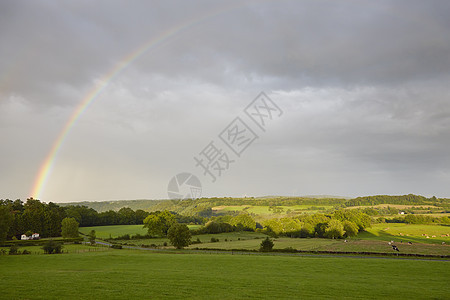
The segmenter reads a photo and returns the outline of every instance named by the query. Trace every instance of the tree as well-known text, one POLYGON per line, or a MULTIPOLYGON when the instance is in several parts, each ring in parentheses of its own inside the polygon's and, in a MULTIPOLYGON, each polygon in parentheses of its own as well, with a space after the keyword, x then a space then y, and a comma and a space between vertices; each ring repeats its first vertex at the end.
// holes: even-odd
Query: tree
POLYGON ((348 237, 353 237, 357 235, 358 233, 358 226, 353 222, 346 220, 341 224, 343 224, 343 228, 345 232, 345 236, 348 237))
POLYGON ((172 225, 168 231, 167 235, 172 245, 176 247, 177 249, 181 249, 189 245, 191 241, 191 234, 187 226, 188 225, 176 223, 172 225))
POLYGON ((306 223, 302 225, 300 231, 300 236, 301 238, 312 237, 314 236, 314 228, 311 224, 307 223, 306 223))
POLYGON ((167 236, 168 231, 171 226, 177 222, 174 215, 168 211, 164 211, 160 212, 159 211, 149 215, 149 216, 144 219, 144 228, 148 228, 148 234, 154 236, 167 236))
POLYGON ((11 213, 10 207, 3 205, 2 206, 0 202, 0 241, 2 241, 6 239, 7 238, 7 234, 10 228, 11 224, 13 220, 13 217, 11 213))
POLYGON ((241 214, 235 217, 230 220, 230 224, 236 226, 238 229, 243 230, 254 231, 256 228, 256 223, 254 219, 250 216, 247 214, 241 214))
POLYGON ((268 239, 270 238, 268 237, 262 241, 260 245, 260 251, 263 252, 270 252, 273 248, 274 244, 272 240, 268 239))
POLYGON ((263 222, 264 226, 266 229, 266 231, 271 232, 276 236, 282 233, 283 228, 281 222, 278 220, 280 219, 270 219, 263 222))
POLYGON ((143 210, 139 209, 135 211, 136 220, 136 224, 143 224, 143 220, 149 215, 149 213, 143 210))
POLYGON ((118 212, 119 217, 120 221, 121 224, 132 225, 136 224, 136 215, 134 211, 131 208, 127 207, 122 207, 118 212))
POLYGON ((340 221, 335 219, 332 219, 328 222, 327 227, 326 227, 324 236, 330 238, 334 239, 335 238, 341 238, 344 234, 345 233, 343 225, 340 221))
POLYGON ((96 234, 95 230, 91 230, 88 235, 88 238, 91 245, 94 245, 95 244, 96 234))
POLYGON ((61 227, 62 235, 63 238, 74 238, 78 237, 78 229, 79 223, 74 219, 76 218, 64 218, 61 223, 61 227))
POLYGON ((215 234, 219 233, 228 232, 233 232, 235 228, 231 224, 227 223, 212 221, 208 221, 205 225, 200 231, 203 233, 215 234))

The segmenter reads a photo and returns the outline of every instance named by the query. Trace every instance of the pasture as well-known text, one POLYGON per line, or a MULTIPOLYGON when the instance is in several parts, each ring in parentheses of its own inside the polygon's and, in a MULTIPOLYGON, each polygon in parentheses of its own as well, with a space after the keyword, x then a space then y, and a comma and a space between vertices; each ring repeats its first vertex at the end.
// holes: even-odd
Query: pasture
POLYGON ((428 225, 416 224, 394 223, 382 223, 378 224, 374 224, 364 232, 358 234, 357 239, 389 241, 391 240, 417 243, 440 244, 445 243, 450 245, 450 226, 446 225, 428 225))
POLYGON ((450 274, 449 261, 434 261, 401 259, 312 257, 257 255, 205 254, 187 254, 183 251, 176 253, 166 254, 149 251, 123 250, 111 250, 103 252, 94 252, 53 255, 13 256, 0 256, 2 270, 0 277, 2 284, 2 299, 72 299, 76 298, 89 299, 157 298, 172 299, 282 299, 303 298, 326 299, 376 299, 397 298, 420 299, 443 299, 449 296, 450 289, 447 283, 450 274))
MULTIPOLYGON (((77 253, 92 252, 107 251, 110 249, 106 246, 103 246, 98 244, 94 246, 87 245, 83 244, 64 244, 63 249, 62 247, 63 253, 77 253)), ((44 249, 43 251, 42 246, 19 246, 19 251, 22 252, 25 250, 29 251, 31 255, 39 255, 44 254, 44 249)), ((6 251, 7 254, 10 248, 8 247, 0 247, 0 251, 2 250, 6 251)))
MULTIPOLYGON (((281 237, 274 239, 274 249, 292 248, 298 250, 311 251, 369 252, 388 253, 393 251, 388 242, 393 240, 400 249, 401 253, 419 254, 450 255, 450 238, 445 235, 450 232, 450 227, 441 225, 421 225, 390 223, 375 224, 365 232, 360 232, 356 238, 347 239, 346 244, 342 238, 336 240, 316 238, 295 238, 281 237), (429 238, 422 235, 427 234, 429 238), (412 245, 407 244, 412 241, 412 245)), ((263 233, 245 232, 235 232, 215 234, 205 234, 192 236, 192 241, 200 240, 201 244, 192 244, 188 248, 223 249, 232 249, 255 250, 259 249, 261 241, 267 236, 263 233), (219 239, 219 242, 211 242, 211 238, 219 239)), ((104 226, 80 228, 80 232, 87 233, 92 229, 96 230, 98 238, 116 237, 126 234, 146 234, 146 230, 140 225, 118 225, 116 226, 104 226)), ((127 240, 116 240, 119 243, 138 246, 145 245, 154 245, 165 248, 171 248, 168 238, 153 238, 149 239, 127 240), (164 246, 165 242, 169 246, 164 246)))
POLYGON ((96 236, 101 239, 114 238, 128 234, 131 235, 139 234, 143 235, 147 234, 147 229, 143 228, 142 224, 138 225, 120 225, 104 226, 84 227, 80 227, 79 230, 82 233, 87 235, 91 230, 96 230, 96 236))
MULTIPOLYGON (((305 251, 326 251, 349 252, 364 252, 387 253, 396 253, 386 241, 373 240, 348 239, 345 243, 343 239, 335 239, 337 240, 318 238, 293 238, 281 237, 273 239, 275 250, 280 250, 288 248, 305 251)), ((205 249, 223 249, 230 250, 235 249, 254 250, 258 250, 262 239, 231 240, 226 241, 222 238, 218 238, 221 241, 212 243, 208 241, 206 243, 190 245, 190 249, 200 248, 205 249)), ((415 243, 410 245, 406 242, 400 243, 399 240, 396 244, 401 251, 398 253, 435 255, 450 255, 450 245, 415 243)))
POLYGON ((276 206, 278 212, 275 211, 277 210, 273 210, 268 206, 241 205, 235 206, 221 206, 213 207, 212 209, 215 213, 226 212, 247 212, 247 213, 261 216, 272 215, 284 215, 288 214, 311 213, 315 213, 322 212, 328 209, 332 209, 334 207, 331 205, 320 205, 316 206, 312 205, 303 205, 281 206, 276 206))
MULTIPOLYGON (((96 230, 96 237, 103 239, 114 238, 128 234, 131 236, 136 234, 145 235, 148 233, 148 229, 144 228, 142 224, 138 225, 119 225, 105 226, 83 227, 78 228, 80 232, 86 235, 92 230, 96 230)), ((191 229, 196 229, 200 227, 200 225, 187 225, 191 229)))

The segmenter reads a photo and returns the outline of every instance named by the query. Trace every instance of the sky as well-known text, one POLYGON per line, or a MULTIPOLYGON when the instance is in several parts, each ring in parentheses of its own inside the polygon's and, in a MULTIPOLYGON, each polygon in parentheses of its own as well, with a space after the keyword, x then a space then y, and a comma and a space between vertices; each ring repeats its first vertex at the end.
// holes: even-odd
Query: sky
POLYGON ((191 190, 189 185, 170 180, 188 178, 181 173, 197 178, 204 197, 333 195, 351 197, 382 194, 416 194, 450 198, 450 2, 433 0, 372 1, 368 0, 176 1, 45 1, 4 0, 0 5, 0 199, 36 198, 46 202, 92 201, 126 199, 166 199, 175 182, 183 195, 191 190))

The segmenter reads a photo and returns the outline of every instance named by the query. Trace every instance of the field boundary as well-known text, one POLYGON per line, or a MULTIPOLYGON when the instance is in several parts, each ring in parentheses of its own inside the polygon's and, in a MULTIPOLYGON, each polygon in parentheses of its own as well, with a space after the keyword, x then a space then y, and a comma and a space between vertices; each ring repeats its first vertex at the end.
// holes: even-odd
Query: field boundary
POLYGON ((269 252, 261 252, 257 250, 239 249, 222 249, 200 248, 192 248, 188 250, 216 251, 237 252, 269 253, 276 253, 309 254, 316 254, 339 255, 352 255, 375 256, 402 257, 410 257, 431 258, 450 259, 450 255, 442 255, 424 254, 402 253, 374 252, 362 251, 363 252, 351 251, 338 251, 316 250, 298 250, 294 249, 290 250, 282 249, 275 249, 269 252))

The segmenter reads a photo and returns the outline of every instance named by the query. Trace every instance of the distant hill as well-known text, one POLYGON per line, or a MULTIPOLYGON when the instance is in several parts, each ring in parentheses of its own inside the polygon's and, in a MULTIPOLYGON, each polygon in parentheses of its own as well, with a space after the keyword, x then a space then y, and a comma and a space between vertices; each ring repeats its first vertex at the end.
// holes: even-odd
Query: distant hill
POLYGON ((89 201, 77 202, 63 203, 59 203, 59 205, 64 206, 76 205, 85 206, 89 208, 92 208, 98 212, 102 212, 111 210, 116 211, 124 207, 128 207, 134 210, 140 209, 146 211, 153 211, 152 208, 157 205, 166 200, 157 200, 139 199, 137 200, 124 200, 102 201, 89 201))
POLYGON ((252 197, 242 198, 233 198, 229 197, 219 198, 208 198, 177 200, 149 200, 145 199, 137 200, 92 201, 64 203, 60 203, 61 206, 78 205, 94 209, 98 212, 102 212, 110 210, 117 211, 123 207, 128 207, 134 210, 140 209, 147 211, 168 210, 187 215, 198 214, 199 211, 209 210, 213 207, 218 206, 252 205, 259 206, 272 206, 283 205, 287 206, 296 205, 344 205, 345 199, 339 198, 319 198, 297 197, 292 197, 273 196, 257 198, 252 197))
POLYGON ((428 205, 444 207, 449 207, 450 203, 450 199, 431 197, 432 198, 427 198, 423 196, 411 194, 406 195, 399 195, 395 196, 387 195, 379 195, 373 196, 359 197, 351 199, 346 202, 346 206, 368 206, 382 204, 410 205, 428 205))
POLYGON ((382 204, 424 205, 429 205, 450 208, 450 199, 428 198, 421 196, 409 194, 398 196, 381 195, 361 197, 350 199, 344 197, 323 195, 315 196, 292 197, 282 196, 277 196, 234 198, 229 197, 217 198, 207 198, 179 200, 148 200, 148 199, 134 200, 98 201, 100 202, 91 201, 64 203, 59 204, 62 206, 79 205, 94 209, 98 212, 103 212, 111 210, 116 211, 124 207, 128 207, 134 210, 140 209, 148 212, 161 210, 168 210, 185 215, 208 215, 213 207, 220 206, 237 206, 241 205, 264 206, 282 206, 305 205, 331 205, 335 207, 368 206, 382 204))

